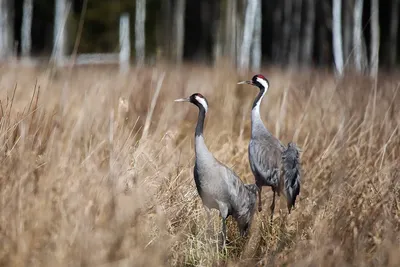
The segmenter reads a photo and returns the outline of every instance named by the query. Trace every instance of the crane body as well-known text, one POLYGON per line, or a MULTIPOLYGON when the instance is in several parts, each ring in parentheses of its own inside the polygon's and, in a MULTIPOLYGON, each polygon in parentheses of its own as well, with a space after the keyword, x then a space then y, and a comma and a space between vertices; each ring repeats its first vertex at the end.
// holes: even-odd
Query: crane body
POLYGON ((256 184, 259 188, 259 195, 258 212, 262 211, 261 192, 263 186, 271 186, 273 193, 273 199, 270 207, 271 211, 271 219, 272 221, 275 205, 275 195, 280 196, 280 192, 283 192, 287 199, 287 205, 289 213, 295 204, 296 198, 300 192, 300 170, 299 151, 297 147, 294 143, 289 143, 287 148, 274 136, 268 131, 263 122, 260 115, 260 103, 268 90, 269 86, 268 80, 262 75, 258 74, 253 76, 252 80, 240 82, 237 84, 249 84, 258 87, 260 90, 253 103, 251 117, 251 137, 248 148, 248 154, 250 166, 255 179, 256 184))
POLYGON ((208 107, 208 102, 201 94, 196 93, 187 98, 174 100, 180 102, 191 102, 199 108, 199 113, 195 133, 195 163, 193 172, 196 187, 199 195, 206 210, 208 219, 210 223, 210 209, 215 209, 219 211, 222 218, 223 248, 226 242, 226 220, 230 215, 236 220, 241 236, 247 235, 254 213, 258 190, 258 186, 254 184, 244 184, 236 173, 225 165, 216 159, 208 149, 204 139, 203 132, 204 122, 208 107))

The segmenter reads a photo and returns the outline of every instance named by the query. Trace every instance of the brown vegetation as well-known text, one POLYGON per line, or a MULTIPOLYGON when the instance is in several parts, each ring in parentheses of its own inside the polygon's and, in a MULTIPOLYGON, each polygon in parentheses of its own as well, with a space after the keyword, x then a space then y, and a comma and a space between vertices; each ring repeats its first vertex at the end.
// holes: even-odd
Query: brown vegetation
POLYGON ((228 254, 218 251, 217 239, 221 224, 217 212, 213 213, 214 234, 210 237, 205 232, 205 214, 195 188, 192 174, 194 129, 198 111, 193 105, 173 103, 174 98, 186 97, 195 92, 200 92, 207 97, 210 107, 205 128, 206 142, 216 157, 234 169, 246 183, 254 182, 247 159, 251 103, 257 92, 255 88, 235 86, 237 81, 253 76, 239 77, 232 72, 186 65, 180 70, 162 66, 131 71, 129 75, 119 75, 115 68, 88 67, 52 72, 42 69, 2 67, 0 79, 0 193, 0 266, 163 266, 167 265, 190 266, 253 266, 257 262, 270 266, 400 266, 400 252, 400 135, 398 127, 400 120, 398 84, 390 77, 380 80, 377 86, 367 78, 351 77, 337 84, 331 75, 315 72, 293 73, 269 69, 262 72, 269 78, 271 87, 262 105, 263 119, 268 128, 285 143, 293 139, 302 149, 301 157, 303 170, 302 188, 296 209, 288 216, 283 195, 279 200, 273 225, 268 224, 271 190, 265 190, 264 211, 256 214, 249 239, 241 240, 231 217, 228 221, 228 254), (155 104, 146 138, 141 139, 151 101, 155 104), (158 80, 166 71, 158 97, 153 99, 158 80))

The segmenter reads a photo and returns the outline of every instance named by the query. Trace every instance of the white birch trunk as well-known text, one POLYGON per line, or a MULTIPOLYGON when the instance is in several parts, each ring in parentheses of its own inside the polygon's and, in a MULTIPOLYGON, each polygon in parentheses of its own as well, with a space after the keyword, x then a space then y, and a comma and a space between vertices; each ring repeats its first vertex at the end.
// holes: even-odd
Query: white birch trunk
POLYGON ((67 30, 66 28, 68 15, 70 7, 70 3, 69 0, 56 0, 55 5, 55 11, 54 30, 53 39, 54 37, 53 46, 53 55, 57 64, 61 64, 63 63, 66 51, 67 37, 67 30))
POLYGON ((278 2, 275 7, 275 9, 273 13, 273 34, 272 45, 273 61, 277 63, 281 63, 283 57, 282 52, 283 51, 282 44, 282 39, 283 41, 282 34, 282 24, 283 22, 282 9, 285 6, 278 2))
POLYGON ((135 53, 136 63, 139 65, 143 65, 145 60, 145 30, 146 8, 146 0, 136 0, 135 17, 135 53))
POLYGON ((286 65, 288 62, 290 51, 290 42, 291 38, 290 34, 291 32, 292 18, 292 14, 293 4, 291 0, 285 0, 283 6, 284 12, 283 35, 283 53, 286 65))
POLYGON ((174 55, 176 63, 181 63, 183 58, 184 40, 184 29, 185 31, 184 24, 185 12, 186 0, 176 0, 175 10, 174 15, 174 29, 175 35, 174 33, 175 41, 175 55, 174 55))
POLYGON ((160 43, 162 47, 161 51, 160 51, 163 57, 170 60, 172 56, 172 43, 173 27, 172 29, 171 25, 173 22, 173 12, 171 0, 163 0, 161 3, 162 18, 161 22, 160 31, 160 43))
POLYGON ((0 60, 5 60, 13 55, 13 42, 14 44, 13 37, 13 13, 14 15, 12 2, 8 0, 0 0, 0 60))
POLYGON ((362 30, 362 20, 363 4, 364 0, 356 0, 354 8, 354 14, 353 18, 354 20, 353 24, 354 28, 353 33, 353 42, 354 46, 355 62, 355 66, 357 71, 360 72, 364 72, 365 68, 365 47, 363 35, 362 30))
POLYGON ((126 73, 129 69, 130 65, 130 53, 131 55, 130 46, 131 46, 130 41, 130 21, 129 14, 122 14, 120 18, 119 37, 120 50, 119 55, 120 70, 122 73, 126 73))
POLYGON ((291 25, 292 28, 291 41, 290 61, 291 65, 295 67, 298 66, 299 61, 300 43, 301 22, 301 18, 302 0, 298 0, 294 1, 293 11, 294 11, 293 17, 293 21, 291 25))
POLYGON ((378 73, 379 63, 379 58, 380 36, 379 15, 379 1, 377 0, 372 0, 371 7, 371 45, 370 66, 370 76, 376 78, 378 73))
POLYGON ((344 20, 342 30, 343 28, 343 52, 344 64, 344 68, 350 64, 352 64, 352 61, 351 61, 353 53, 352 50, 353 43, 352 42, 352 31, 353 27, 352 20, 353 13, 352 10, 352 6, 351 2, 344 1, 343 5, 344 5, 343 11, 344 9, 344 20))
POLYGON ((395 66, 397 57, 398 29, 399 17, 398 19, 399 13, 398 11, 399 7, 399 0, 392 0, 391 16, 390 31, 390 38, 389 61, 391 67, 395 66))
POLYGON ((21 53, 23 57, 29 57, 31 52, 31 43, 32 45, 31 38, 32 21, 33 15, 33 0, 24 0, 23 5, 22 27, 21 32, 21 53))
POLYGON ((342 0, 333 0, 333 6, 332 10, 333 18, 333 26, 332 24, 333 30, 332 29, 333 35, 333 50, 335 66, 337 73, 341 76, 343 73, 343 49, 341 21, 341 5, 342 0))
MULTIPOLYGON (((239 9, 237 11, 238 16, 236 22, 236 45, 235 49, 236 57, 236 65, 238 69, 239 67, 239 66, 241 58, 241 52, 243 39, 244 33, 243 31, 244 27, 244 22, 245 10, 239 9)), ((248 0, 243 0, 246 1, 248 0)))
POLYGON ((244 71, 248 70, 250 61, 250 49, 251 47, 254 28, 254 22, 256 12, 257 4, 257 0, 248 0, 246 10, 243 35, 243 40, 241 46, 240 60, 239 65, 239 70, 244 71))
POLYGON ((231 1, 227 1, 227 7, 225 19, 226 20, 225 29, 225 46, 224 50, 225 56, 229 56, 227 57, 233 62, 231 63, 235 62, 236 54, 236 29, 237 7, 237 1, 235 0, 229 0, 231 1))
POLYGON ((261 0, 254 0, 256 3, 256 11, 254 19, 254 25, 253 40, 251 53, 252 59, 251 64, 251 68, 253 72, 258 72, 260 69, 261 65, 262 53, 261 48, 262 20, 262 11, 261 0))
POLYGON ((307 15, 305 28, 303 45, 302 54, 302 62, 306 65, 310 65, 312 61, 312 55, 314 43, 314 37, 315 15, 315 0, 307 0, 307 15))

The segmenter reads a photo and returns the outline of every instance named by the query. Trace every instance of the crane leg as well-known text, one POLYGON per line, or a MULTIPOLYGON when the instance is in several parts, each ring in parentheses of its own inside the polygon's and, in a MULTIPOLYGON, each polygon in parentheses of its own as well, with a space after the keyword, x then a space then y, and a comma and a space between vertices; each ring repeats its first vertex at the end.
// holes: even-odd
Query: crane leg
POLYGON ((275 197, 276 193, 274 187, 273 190, 273 198, 272 203, 270 207, 271 211, 271 223, 273 219, 274 210, 275 206, 275 197))
POLYGON ((207 231, 210 236, 212 232, 211 229, 211 220, 210 209, 208 207, 204 206, 206 211, 207 217, 207 231))
POLYGON ((259 190, 258 194, 259 198, 258 205, 258 211, 261 212, 262 210, 261 194, 262 190, 262 186, 259 186, 259 190))
POLYGON ((220 214, 222 218, 222 249, 226 250, 226 241, 227 237, 226 230, 226 220, 228 216, 228 207, 223 203, 217 203, 219 204, 220 214))
POLYGON ((222 249, 226 249, 226 218, 222 218, 222 232, 223 238, 222 249))

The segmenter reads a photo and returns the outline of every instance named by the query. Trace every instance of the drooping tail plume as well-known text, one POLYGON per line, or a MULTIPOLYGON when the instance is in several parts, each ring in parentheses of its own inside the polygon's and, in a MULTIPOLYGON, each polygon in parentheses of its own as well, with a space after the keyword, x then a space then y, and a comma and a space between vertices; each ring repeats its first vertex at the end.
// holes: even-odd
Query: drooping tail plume
POLYGON ((299 155, 299 150, 294 143, 290 142, 288 145, 287 149, 283 152, 282 156, 284 177, 284 189, 287 200, 287 206, 290 214, 292 208, 295 207, 295 203, 296 199, 300 192, 300 181, 301 175, 299 155))

